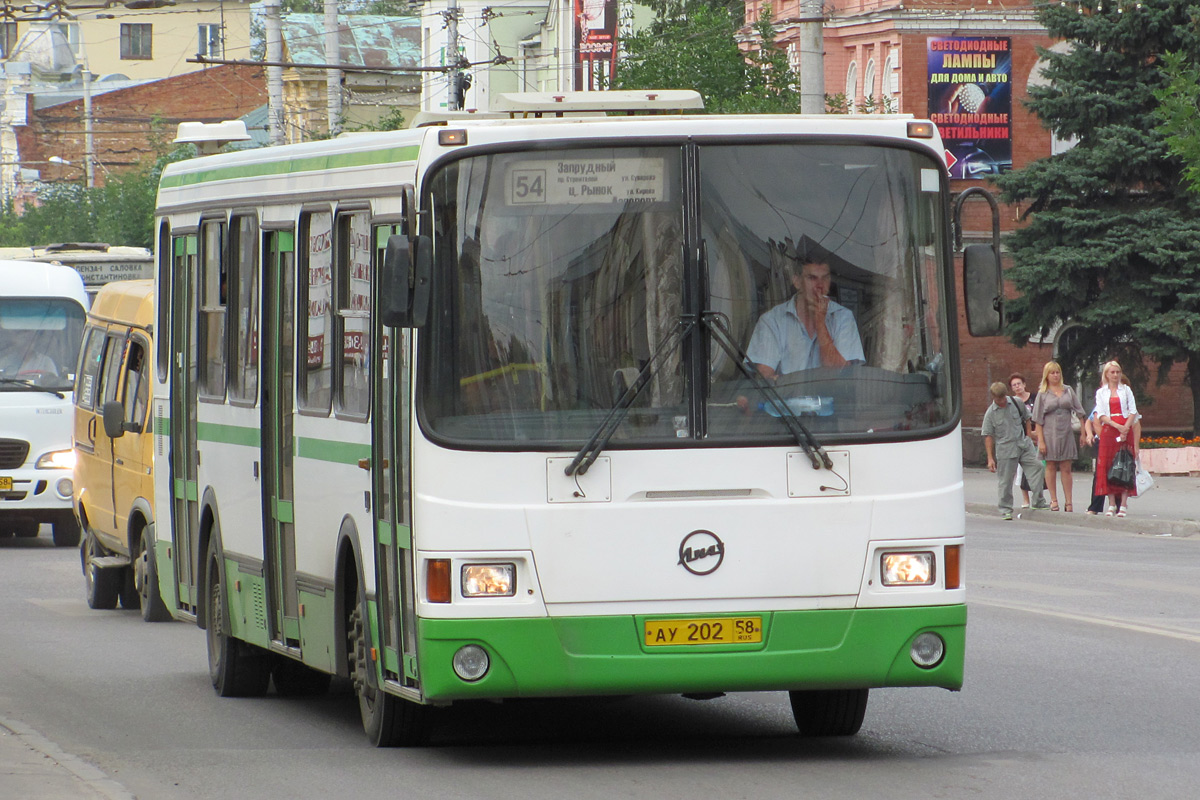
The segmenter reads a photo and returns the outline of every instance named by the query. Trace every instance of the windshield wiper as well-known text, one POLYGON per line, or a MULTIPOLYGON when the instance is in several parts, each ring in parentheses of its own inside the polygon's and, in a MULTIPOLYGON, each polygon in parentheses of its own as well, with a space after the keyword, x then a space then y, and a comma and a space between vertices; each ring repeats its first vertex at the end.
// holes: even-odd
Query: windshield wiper
POLYGON ((645 386, 649 384, 649 379, 657 370, 662 356, 674 349, 697 325, 696 316, 686 315, 679 319, 673 332, 667 336, 643 366, 587 442, 579 451, 564 471, 567 476, 585 474, 605 447, 628 412, 629 408, 645 386))
POLYGON ((701 322, 708 330, 752 384, 766 399, 775 411, 778 418, 783 421, 798 444, 809 458, 813 469, 820 469, 822 465, 827 469, 833 469, 832 460, 780 394, 775 386, 750 365, 750 361, 745 351, 741 349, 726 327, 723 315, 718 312, 706 311, 701 314, 701 322))
POLYGON ((7 385, 20 387, 26 391, 34 391, 50 393, 61 399, 65 398, 64 394, 58 390, 48 387, 42 386, 31 381, 24 379, 0 377, 0 383, 7 385))

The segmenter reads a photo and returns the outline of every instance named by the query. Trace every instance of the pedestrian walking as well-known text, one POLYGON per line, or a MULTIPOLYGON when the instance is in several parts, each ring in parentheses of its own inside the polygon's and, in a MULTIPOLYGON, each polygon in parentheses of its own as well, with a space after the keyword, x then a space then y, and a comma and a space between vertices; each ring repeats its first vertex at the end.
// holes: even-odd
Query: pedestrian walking
POLYGON ((1044 481, 1044 470, 1036 447, 1027 434, 1028 414, 1022 403, 1008 396, 1008 389, 1003 382, 995 382, 989 387, 992 401, 984 416, 981 432, 984 438, 989 470, 998 476, 998 507, 1003 519, 1013 519, 1013 491, 1014 475, 1019 464, 1028 477, 1035 510, 1049 508, 1042 496, 1044 481))

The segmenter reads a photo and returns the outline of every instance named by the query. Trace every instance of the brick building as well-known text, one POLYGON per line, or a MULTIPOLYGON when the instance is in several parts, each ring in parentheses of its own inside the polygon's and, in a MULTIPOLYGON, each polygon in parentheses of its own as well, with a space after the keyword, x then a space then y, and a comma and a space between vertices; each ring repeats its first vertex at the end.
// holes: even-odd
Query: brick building
MULTIPOLYGON (((930 108, 934 40, 951 39, 1003 40, 1008 42, 1010 58, 1007 77, 1011 92, 1006 110, 1011 116, 1011 167, 1019 168, 1071 146, 1057 140, 1022 103, 1030 84, 1041 81, 1037 48, 1057 46, 1038 23, 1031 6, 1010 8, 980 0, 826 0, 820 5, 823 15, 825 94, 842 95, 853 110, 887 110, 933 118, 945 108, 930 108)), ((1022 372, 1033 384, 1040 380, 1043 363, 1056 357, 1058 344, 1071 334, 1069 324, 1052 329, 1046 338, 1016 347, 1005 337, 974 338, 967 334, 959 286, 959 323, 964 395, 963 426, 977 428, 989 401, 987 387, 993 380, 1005 381, 1012 372, 1022 372)), ((1192 428, 1192 398, 1184 379, 1185 366, 1177 365, 1162 386, 1152 382, 1138 393, 1148 432, 1175 432, 1192 428)), ((799 71, 800 16, 813 6, 811 0, 746 0, 746 19, 755 21, 769 3, 776 28, 776 43, 788 49, 791 65, 799 71)), ((963 244, 991 241, 991 211, 982 199, 971 199, 964 205, 963 244)), ((955 194, 975 185, 990 189, 985 166, 978 179, 954 177, 950 187, 955 194)), ((1020 225, 1020 208, 1001 205, 1000 226, 1003 233, 1020 225)), ((1096 387, 1081 386, 1081 396, 1086 404, 1096 387)), ((951 147, 946 126, 939 124, 943 136, 951 147)), ((995 168, 1008 169, 1007 162, 995 168)), ((1156 365, 1148 365, 1151 376, 1156 365)))
MULTIPOLYGON (((154 142, 169 143, 174 137, 180 121, 216 122, 238 118, 266 104, 265 70, 260 66, 227 66, 214 67, 120 89, 94 92, 92 100, 92 120, 97 184, 101 186, 107 173, 128 169, 154 153, 154 142)), ((36 94, 26 96, 25 124, 16 129, 18 147, 23 159, 33 162, 45 162, 55 155, 78 166, 84 163, 84 101, 79 98, 53 105, 40 106, 35 103, 36 94)), ((44 174, 43 180, 54 180, 56 175, 44 174)), ((61 177, 67 179, 78 176, 64 173, 61 177)))

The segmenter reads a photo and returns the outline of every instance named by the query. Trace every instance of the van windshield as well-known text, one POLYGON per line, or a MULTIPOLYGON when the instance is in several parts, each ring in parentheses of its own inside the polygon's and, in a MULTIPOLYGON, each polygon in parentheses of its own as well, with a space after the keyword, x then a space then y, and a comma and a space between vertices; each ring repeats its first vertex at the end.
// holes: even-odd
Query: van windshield
POLYGON ((85 319, 84 309, 76 302, 65 298, 0 298, 0 391, 19 391, 31 386, 42 389, 67 390, 72 389, 85 319))

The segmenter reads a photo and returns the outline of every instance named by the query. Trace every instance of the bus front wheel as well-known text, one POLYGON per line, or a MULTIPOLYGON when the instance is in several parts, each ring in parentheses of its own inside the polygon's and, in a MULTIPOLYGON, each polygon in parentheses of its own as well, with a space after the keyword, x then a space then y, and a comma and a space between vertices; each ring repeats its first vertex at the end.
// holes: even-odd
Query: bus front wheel
POLYGON ((375 664, 370 657, 371 646, 369 642, 365 612, 365 599, 360 596, 347 618, 346 630, 347 640, 347 667, 357 698, 364 730, 372 744, 378 747, 420 746, 428 742, 431 727, 430 710, 426 707, 389 694, 382 690, 376 677, 375 664))
POLYGON ((789 696, 794 718, 801 736, 810 737, 849 736, 858 734, 864 719, 870 689, 846 689, 842 690, 818 690, 790 691, 789 696))
POLYGON ((210 677, 214 688, 219 696, 259 696, 267 691, 271 675, 270 653, 230 636, 225 612, 224 581, 219 545, 214 537, 209 549, 206 588, 207 619, 206 636, 210 677))

